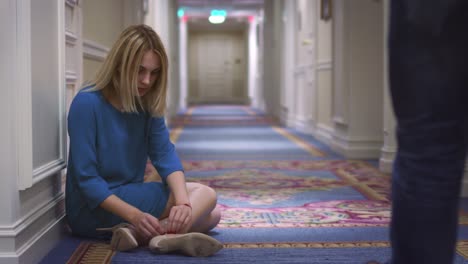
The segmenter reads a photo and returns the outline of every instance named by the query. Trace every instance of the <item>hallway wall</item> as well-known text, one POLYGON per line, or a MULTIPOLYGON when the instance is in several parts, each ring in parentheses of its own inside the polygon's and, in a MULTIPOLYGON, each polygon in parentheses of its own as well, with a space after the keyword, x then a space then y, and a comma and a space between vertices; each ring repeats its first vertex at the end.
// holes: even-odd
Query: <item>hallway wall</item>
POLYGON ((0 2, 0 30, 2 34, 0 45, 0 56, 4 62, 0 64, 0 76, 3 82, 0 109, 4 112, 3 128, 0 132, 0 211, 0 263, 36 263, 59 241, 64 230, 64 178, 67 155, 66 117, 68 106, 83 80, 90 79, 105 56, 110 46, 124 27, 130 24, 143 22, 143 0, 98 1, 54 0, 8 0, 0 2))
POLYGON ((87 48, 84 55, 83 66, 83 78, 85 82, 92 82, 97 71, 112 45, 124 27, 123 22, 123 0, 102 0, 98 1, 88 0, 82 0, 83 26, 83 38, 87 48), (100 50, 102 54, 98 54, 100 50))
POLYGON ((352 2, 344 0, 335 0, 334 7, 333 37, 334 41, 333 54, 334 58, 333 93, 333 116, 334 128, 332 148, 349 158, 379 158, 383 139, 382 133, 383 129, 383 57, 384 53, 383 46, 383 3, 369 0, 352 2))
POLYGON ((262 70, 263 84, 261 89, 265 105, 265 111, 278 119, 284 111, 284 107, 281 103, 281 99, 282 72, 282 64, 284 63, 282 57, 282 45, 283 29, 282 14, 284 1, 278 0, 273 0, 271 1, 265 1, 263 23, 263 38, 261 59, 263 68, 262 70))
POLYGON ((333 58, 333 40, 332 36, 333 32, 333 19, 326 20, 320 19, 320 7, 318 1, 313 1, 317 3, 315 6, 316 30, 316 58, 315 62, 316 76, 316 83, 315 83, 317 92, 316 99, 317 105, 316 107, 317 111, 316 115, 314 135, 320 140, 329 144, 332 137, 333 129, 332 111, 333 107, 333 58))
POLYGON ((61 186, 60 170, 64 168, 66 159, 64 135, 65 93, 65 77, 64 64, 65 50, 64 5, 62 1, 48 0, 40 1, 0 1, 0 29, 2 36, 0 47, 0 56, 3 62, 0 66, 0 76, 3 83, 0 107, 4 112, 0 139, 0 194, 0 263, 34 263, 48 251, 59 239, 63 214, 63 200, 64 196, 61 186))

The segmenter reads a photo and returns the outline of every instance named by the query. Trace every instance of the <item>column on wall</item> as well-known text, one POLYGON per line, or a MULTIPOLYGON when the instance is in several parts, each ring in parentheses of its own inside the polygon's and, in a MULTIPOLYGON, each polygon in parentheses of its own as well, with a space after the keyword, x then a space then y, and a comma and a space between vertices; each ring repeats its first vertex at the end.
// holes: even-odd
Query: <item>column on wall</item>
POLYGON ((253 103, 253 107, 255 107, 262 110, 262 111, 266 111, 265 105, 264 86, 264 59, 263 55, 264 45, 264 11, 263 9, 259 11, 258 18, 258 29, 257 33, 258 33, 257 37, 258 47, 258 57, 257 61, 258 63, 256 75, 255 84, 256 87, 254 97, 255 99, 253 103))
MULTIPOLYGON (((148 0, 148 12, 146 15, 144 20, 146 24, 150 26, 158 33, 165 47, 168 56, 169 64, 168 80, 167 107, 167 117, 171 117, 175 115, 179 107, 180 90, 179 85, 178 52, 179 52, 178 41, 178 28, 177 9, 176 1, 166 0, 148 0)), ((167 118, 168 122, 171 118, 167 118)))
POLYGON ((305 133, 312 134, 315 130, 317 99, 316 87, 315 83, 316 79, 316 63, 315 65, 316 48, 314 44, 315 34, 315 14, 314 12, 316 1, 298 0, 294 11, 293 18, 296 23, 294 29, 295 53, 289 56, 295 56, 294 75, 295 105, 293 121, 296 129, 305 133))
POLYGON ((259 51, 257 43, 258 43, 257 35, 258 35, 257 31, 258 19, 257 17, 252 15, 253 16, 249 16, 248 23, 248 58, 247 56, 248 64, 248 81, 247 79, 248 87, 248 98, 250 105, 258 108, 258 102, 259 98, 256 97, 258 87, 256 82, 257 78, 258 66, 258 53, 259 51))
POLYGON ((187 108, 188 96, 188 49, 187 43, 188 39, 187 22, 187 18, 188 17, 184 16, 179 19, 179 65, 180 69, 179 76, 180 89, 179 108, 183 109, 187 108))
POLYGON ((280 105, 281 91, 281 83, 282 51, 283 25, 282 21, 283 3, 282 1, 264 1, 264 30, 263 55, 262 54, 263 61, 263 93, 265 101, 265 108, 266 112, 276 118, 279 118, 281 113, 280 105))
POLYGON ((395 130, 396 124, 390 97, 389 91, 388 68, 388 53, 387 40, 389 21, 388 22, 389 16, 388 0, 384 0, 384 5, 383 44, 383 52, 384 56, 383 65, 383 85, 384 89, 383 108, 383 136, 384 142, 383 146, 381 150, 381 154, 379 163, 379 167, 381 171, 388 173, 392 172, 393 161, 394 161, 397 145, 395 135, 395 130))
POLYGON ((20 1, 9 0, 0 2, 0 30, 2 34, 0 54, 3 62, 0 67, 0 75, 3 85, 2 91, 3 95, 0 99, 0 110, 4 113, 3 128, 0 133, 1 158, 0 163, 0 238, 0 263, 32 263, 40 259, 59 241, 64 210, 63 206, 64 194, 61 185, 60 173, 66 163, 65 116, 65 2, 52 0, 36 1, 24 0, 20 1))
POLYGON ((333 66, 332 50, 333 46, 333 25, 336 15, 332 10, 331 16, 322 12, 322 7, 320 1, 313 1, 314 5, 314 10, 315 16, 314 21, 316 34, 315 43, 315 50, 316 54, 314 62, 315 73, 316 79, 315 83, 316 89, 315 98, 315 107, 316 111, 315 116, 315 125, 314 136, 319 140, 327 144, 331 143, 333 132, 333 122, 332 117, 333 99, 333 66))
POLYGON ((333 116, 334 128, 332 144, 333 149, 349 158, 379 158, 382 143, 383 91, 383 3, 379 1, 356 1, 336 0, 333 7, 335 20, 333 25, 334 43, 334 79, 333 116))
POLYGON ((282 50, 281 76, 280 105, 280 118, 281 124, 291 127, 294 127, 295 123, 297 93, 296 89, 295 80, 296 47, 296 2, 295 0, 293 1, 284 1, 284 8, 281 15, 281 20, 283 25, 282 50))

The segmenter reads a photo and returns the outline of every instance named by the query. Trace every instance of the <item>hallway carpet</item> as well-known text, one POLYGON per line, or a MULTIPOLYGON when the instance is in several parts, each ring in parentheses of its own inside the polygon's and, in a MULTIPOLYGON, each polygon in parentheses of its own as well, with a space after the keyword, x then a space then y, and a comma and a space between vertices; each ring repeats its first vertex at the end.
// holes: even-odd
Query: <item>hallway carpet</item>
MULTIPOLYGON (((209 234, 223 243, 225 248, 213 257, 201 259, 174 255, 153 255, 145 247, 128 253, 113 252, 104 241, 87 241, 69 237, 48 255, 41 263, 143 263, 291 263, 342 264, 365 263, 371 260, 383 262, 389 259, 388 225, 390 220, 390 177, 377 169, 374 161, 346 160, 312 137, 280 126, 271 118, 256 110, 243 106, 200 106, 191 108, 181 114, 172 122, 171 137, 184 164, 187 181, 203 183, 215 189, 218 194, 218 203, 223 215, 220 224, 209 234)), ((464 209, 461 214, 460 236, 455 263, 468 263, 468 215, 464 209)), ((464 199, 461 206, 468 210, 468 202, 464 199)))

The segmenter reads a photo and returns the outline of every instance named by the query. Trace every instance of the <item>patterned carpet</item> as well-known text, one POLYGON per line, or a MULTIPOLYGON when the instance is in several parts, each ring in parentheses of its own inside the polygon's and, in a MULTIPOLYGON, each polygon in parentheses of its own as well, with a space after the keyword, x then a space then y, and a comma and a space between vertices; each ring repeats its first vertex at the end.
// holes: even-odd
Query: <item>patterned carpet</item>
MULTIPOLYGON (((197 182, 211 186, 218 192, 218 205, 223 214, 221 223, 209 234, 224 243, 225 248, 216 255, 202 260, 175 255, 154 255, 144 247, 129 253, 113 252, 104 241, 86 241, 71 237, 41 262, 54 263, 59 259, 74 263, 242 263, 250 262, 261 263, 293 263, 342 264, 363 263, 372 260, 384 262, 389 259, 388 225, 390 220, 390 177, 377 169, 372 161, 346 160, 334 153, 326 146, 311 137, 277 125, 274 120, 256 110, 243 106, 202 106, 191 108, 181 114, 172 122, 171 137, 183 161, 188 181, 197 182)), ((468 215, 463 210, 460 220, 460 236, 455 263, 468 263, 468 215)), ((468 202, 462 201, 463 206, 468 209, 468 202)))

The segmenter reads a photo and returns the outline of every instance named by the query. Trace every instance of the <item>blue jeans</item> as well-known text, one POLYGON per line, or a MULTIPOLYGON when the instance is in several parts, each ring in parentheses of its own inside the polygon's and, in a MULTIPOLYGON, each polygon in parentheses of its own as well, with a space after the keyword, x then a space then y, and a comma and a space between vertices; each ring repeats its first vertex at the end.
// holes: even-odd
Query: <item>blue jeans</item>
POLYGON ((467 151, 468 131, 468 4, 466 0, 392 0, 391 5, 389 43, 389 68, 390 85, 393 105, 397 122, 397 133, 398 149, 394 167, 392 182, 392 219, 391 226, 392 264, 448 264, 453 262, 457 231, 458 211, 460 190, 467 151))

